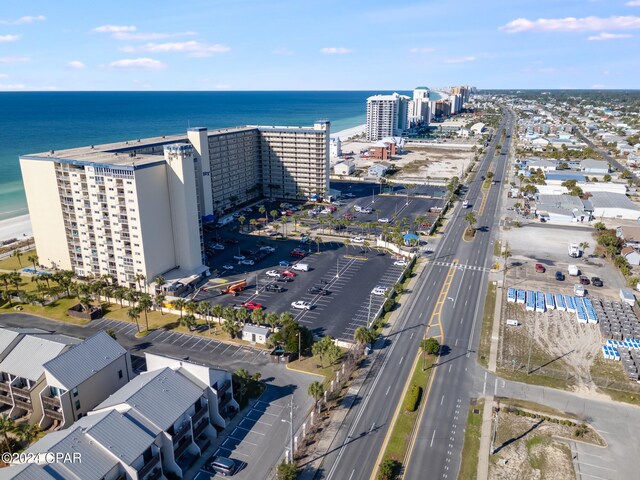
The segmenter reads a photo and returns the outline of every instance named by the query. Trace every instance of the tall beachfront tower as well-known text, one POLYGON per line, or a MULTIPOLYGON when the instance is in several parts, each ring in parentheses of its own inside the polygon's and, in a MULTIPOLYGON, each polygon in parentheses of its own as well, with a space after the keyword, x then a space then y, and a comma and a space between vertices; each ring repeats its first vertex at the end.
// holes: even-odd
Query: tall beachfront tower
POLYGON ((329 186, 329 122, 321 121, 309 127, 246 126, 209 131, 205 128, 191 128, 186 134, 143 139, 20 156, 20 164, 40 263, 49 267, 74 271, 77 275, 89 278, 109 274, 121 285, 135 286, 141 274, 150 285, 157 275, 175 279, 205 275, 208 270, 203 263, 202 221, 219 217, 264 196, 294 199, 326 192, 329 186))
POLYGON ((393 136, 399 136, 407 127, 407 120, 408 116, 407 105, 410 98, 404 95, 394 93, 390 95, 378 95, 372 96, 367 99, 367 122, 366 127, 367 139, 370 141, 380 140, 386 137, 393 136))

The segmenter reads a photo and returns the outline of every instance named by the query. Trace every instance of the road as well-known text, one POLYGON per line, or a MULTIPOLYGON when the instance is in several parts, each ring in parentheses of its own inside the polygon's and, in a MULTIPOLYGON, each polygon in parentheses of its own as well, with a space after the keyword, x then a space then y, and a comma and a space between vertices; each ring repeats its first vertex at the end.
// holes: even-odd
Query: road
MULTIPOLYGON (((472 381, 471 376, 465 374, 465 362, 475 362, 474 356, 469 353, 475 327, 476 312, 481 310, 486 279, 485 267, 491 255, 492 231, 497 224, 495 213, 498 202, 505 156, 494 162, 493 170, 498 183, 490 188, 486 201, 482 202, 481 190, 482 180, 494 158, 494 150, 499 138, 499 133, 492 141, 475 177, 462 198, 469 201, 478 218, 478 232, 474 242, 464 242, 462 237, 467 224, 464 217, 467 212, 458 205, 428 267, 424 270, 404 312, 397 320, 392 332, 386 340, 386 347, 379 352, 358 395, 358 400, 345 419, 316 477, 330 479, 369 479, 379 459, 379 453, 418 351, 425 328, 437 308, 444 328, 444 343, 448 347, 439 367, 434 371, 435 379, 429 398, 429 407, 418 432, 414 458, 405 478, 424 478, 425 465, 429 466, 430 478, 435 478, 435 472, 447 472, 447 444, 444 440, 454 436, 454 443, 462 449, 463 427, 453 435, 445 431, 445 425, 449 429, 454 417, 459 415, 462 425, 465 420, 460 399, 467 405, 472 381), (433 427, 439 428, 437 440, 429 452, 425 451, 430 443, 433 427), (451 266, 455 259, 459 262, 459 266, 451 266)), ((454 478, 453 471, 459 467, 450 466, 449 478, 454 478)), ((504 118, 497 132, 508 124, 504 118)), ((505 152, 509 145, 505 142, 505 152)))

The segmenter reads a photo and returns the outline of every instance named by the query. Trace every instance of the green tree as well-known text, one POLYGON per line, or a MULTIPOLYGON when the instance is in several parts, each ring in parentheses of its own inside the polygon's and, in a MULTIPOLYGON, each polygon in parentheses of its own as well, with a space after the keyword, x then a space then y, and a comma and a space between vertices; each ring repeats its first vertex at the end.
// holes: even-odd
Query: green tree
POLYGON ((34 254, 29 256, 28 255, 27 260, 33 265, 34 269, 34 271, 37 271, 38 257, 36 254, 34 254))
POLYGON ((333 341, 330 336, 326 336, 321 338, 321 340, 317 342, 312 345, 312 352, 314 356, 318 356, 320 360, 322 369, 324 366, 324 360, 329 352, 330 345, 333 345, 333 341))
POLYGON ((173 303, 173 307, 174 309, 178 309, 180 313, 180 320, 182 319, 183 313, 183 309, 184 309, 186 305, 186 301, 183 299, 179 299, 174 302, 173 303))
POLYGON ((357 345, 364 349, 364 346, 373 342, 377 339, 378 335, 376 331, 370 328, 367 328, 363 326, 359 326, 354 332, 354 339, 357 345))
POLYGON ((437 355, 440 350, 440 345, 437 339, 430 337, 421 341, 421 347, 425 353, 432 355, 437 355))
POLYGON ((114 331, 110 329, 107 329, 103 331, 109 335, 109 336, 115 340, 117 340, 117 336, 115 332, 116 331, 114 331))
POLYGON ((314 400, 319 414, 320 412, 320 405, 319 401, 324 394, 325 390, 323 383, 318 381, 315 381, 309 384, 307 392, 309 396, 311 396, 314 400))
POLYGON ((144 313, 146 329, 147 331, 149 330, 148 317, 148 312, 153 306, 153 302, 149 294, 141 294, 138 304, 138 308, 144 313))
POLYGON ((130 307, 127 312, 127 316, 131 321, 135 321, 138 333, 140 332, 140 328, 138 320, 139 320, 140 314, 140 310, 136 307, 130 307))
POLYGON ((275 222, 278 215, 278 211, 275 209, 274 209, 269 212, 272 218, 272 222, 275 222))
POLYGON ((12 453, 12 443, 9 437, 9 433, 15 433, 16 429, 16 425, 14 420, 10 416, 6 414, 2 414, 0 417, 0 434, 2 434, 6 449, 7 452, 12 453))
POLYGON ((211 322, 209 317, 211 312, 212 307, 209 302, 203 300, 197 303, 197 313, 204 317, 205 321, 207 324, 210 335, 211 333, 211 322))
POLYGON ((226 333, 233 339, 240 333, 242 329, 238 321, 234 319, 225 319, 222 325, 222 330, 226 333))
POLYGON ((20 249, 17 249, 13 251, 12 256, 13 257, 17 258, 18 261, 21 268, 22 268, 21 260, 22 252, 20 249))
POLYGON ((163 306, 166 300, 166 295, 162 294, 163 293, 158 293, 154 298, 154 304, 160 311, 162 316, 164 314, 163 311, 163 306))
POLYGON ((156 291, 159 292, 161 291, 161 288, 164 283, 165 283, 165 278, 161 275, 159 275, 154 278, 154 282, 156 285, 156 291))
POLYGON ((599 232, 603 231, 606 229, 606 225, 602 222, 597 222, 593 224, 595 230, 599 232))
POLYGON ((212 316, 217 317, 218 321, 218 324, 221 324, 222 320, 223 309, 223 305, 218 304, 211 306, 211 310, 210 312, 212 316))
POLYGON ((250 315, 251 322, 258 325, 262 324, 264 320, 264 314, 263 309, 259 308, 253 310, 250 315))
POLYGON ((242 230, 245 220, 246 222, 246 217, 244 215, 240 215, 238 218, 238 222, 240 223, 242 230))
POLYGON ((279 322, 279 316, 274 312, 270 312, 266 315, 265 320, 266 324, 270 327, 272 332, 274 331, 279 322))
POLYGON ((185 326, 190 330, 194 330, 196 323, 196 318, 193 314, 189 313, 188 314, 181 318, 180 320, 180 324, 185 326))
POLYGON ((278 465, 277 470, 277 480, 296 480, 298 476, 298 466, 294 463, 289 463, 284 460, 278 465))
POLYGON ((399 464, 396 460, 388 459, 380 463, 378 469, 377 480, 393 480, 396 478, 399 468, 399 464))
POLYGON ((18 438, 27 445, 31 444, 36 437, 37 437, 40 430, 39 426, 36 424, 23 423, 18 425, 15 431, 18 438))
POLYGON ((475 232, 475 228, 474 226, 476 222, 476 218, 474 213, 473 212, 469 212, 464 216, 465 222, 466 220, 468 224, 468 228, 471 233, 475 232))
POLYGON ((610 182, 612 178, 610 174, 605 174, 603 178, 604 181, 606 182, 610 182))

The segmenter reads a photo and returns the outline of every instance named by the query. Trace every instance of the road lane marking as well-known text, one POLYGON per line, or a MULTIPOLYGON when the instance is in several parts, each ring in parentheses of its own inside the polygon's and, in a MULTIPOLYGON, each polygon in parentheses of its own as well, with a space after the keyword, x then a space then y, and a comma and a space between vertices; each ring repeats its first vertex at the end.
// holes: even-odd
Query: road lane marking
POLYGON ((430 443, 430 447, 434 446, 433 445, 433 443, 435 435, 436 430, 435 427, 432 435, 432 438, 430 443))
POLYGON ((390 385, 387 389, 386 394, 385 392, 385 396, 387 396, 390 390, 390 385))
POLYGON ((401 364, 404 358, 404 356, 402 356, 399 362, 399 364, 401 364))
POLYGON ((442 398, 440 404, 442 407, 444 399, 444 395, 443 393, 442 398))

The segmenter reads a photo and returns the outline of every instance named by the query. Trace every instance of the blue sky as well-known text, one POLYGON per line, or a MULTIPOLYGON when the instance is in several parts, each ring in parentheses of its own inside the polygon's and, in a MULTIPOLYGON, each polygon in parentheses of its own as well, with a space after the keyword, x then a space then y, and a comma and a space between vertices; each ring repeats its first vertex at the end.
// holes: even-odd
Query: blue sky
POLYGON ((418 85, 437 86, 468 84, 483 88, 639 88, 640 67, 640 29, 640 0, 476 0, 403 2, 376 1, 180 0, 85 2, 0 1, 0 90, 404 90, 418 85))

